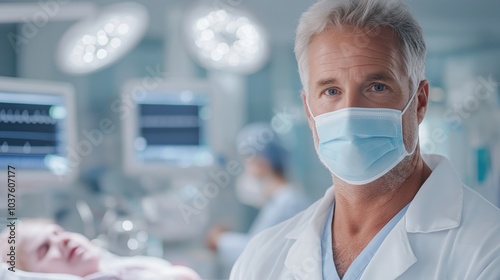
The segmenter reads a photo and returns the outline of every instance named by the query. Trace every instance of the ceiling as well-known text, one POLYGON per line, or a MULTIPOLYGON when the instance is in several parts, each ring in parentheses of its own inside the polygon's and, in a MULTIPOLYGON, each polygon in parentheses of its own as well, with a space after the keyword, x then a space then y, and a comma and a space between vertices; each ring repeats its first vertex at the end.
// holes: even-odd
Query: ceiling
MULTIPOLYGON (((423 27, 429 51, 434 52, 460 51, 485 46, 500 48, 500 17, 498 13, 500 9, 500 2, 496 0, 477 0, 473 2, 466 0, 405 0, 423 27)), ((167 11, 201 1, 218 4, 222 3, 244 9, 252 13, 268 31, 273 44, 293 44, 294 34, 297 23, 301 13, 307 9, 316 0, 184 0, 136 0, 148 8, 151 18, 151 23, 147 37, 160 39, 165 36, 167 11)), ((124 1, 116 0, 88 0, 98 5, 104 5, 124 1)), ((3 3, 36 3, 39 1, 29 0, 4 0, 3 3)), ((74 0, 71 2, 81 2, 87 0, 74 0)))

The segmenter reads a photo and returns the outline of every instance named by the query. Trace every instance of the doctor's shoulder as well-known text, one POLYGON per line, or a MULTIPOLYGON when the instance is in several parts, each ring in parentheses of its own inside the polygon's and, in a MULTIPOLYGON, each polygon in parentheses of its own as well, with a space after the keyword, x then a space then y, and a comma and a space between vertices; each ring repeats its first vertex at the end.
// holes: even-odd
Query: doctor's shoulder
POLYGON ((463 188, 464 192, 462 216, 460 229, 473 234, 479 234, 479 240, 486 241, 485 237, 491 237, 496 239, 498 247, 500 249, 500 209, 492 204, 470 188, 464 185, 463 188))
MULTIPOLYGON (((463 226, 467 227, 467 229, 471 234, 471 238, 476 237, 480 240, 482 244, 487 246, 491 249, 495 248, 500 250, 500 209, 496 207, 473 190, 464 185, 464 207, 462 215, 463 226), (489 245, 488 241, 496 242, 489 245)), ((500 251, 498 253, 497 258, 500 258, 500 251)), ((499 271, 500 273, 500 266, 499 271)))
POLYGON ((500 279, 500 209, 487 201, 473 190, 464 185, 463 188, 464 191, 462 215, 460 225, 448 233, 448 244, 444 246, 449 256, 447 261, 449 265, 448 272, 449 279, 500 279))
POLYGON ((286 238, 287 234, 300 227, 304 227, 311 218, 321 199, 320 199, 298 214, 280 223, 261 232, 252 238, 239 258, 233 267, 231 273, 230 280, 252 279, 259 280, 284 279, 281 269, 276 269, 276 267, 283 267, 288 251, 293 243, 293 240, 286 238))

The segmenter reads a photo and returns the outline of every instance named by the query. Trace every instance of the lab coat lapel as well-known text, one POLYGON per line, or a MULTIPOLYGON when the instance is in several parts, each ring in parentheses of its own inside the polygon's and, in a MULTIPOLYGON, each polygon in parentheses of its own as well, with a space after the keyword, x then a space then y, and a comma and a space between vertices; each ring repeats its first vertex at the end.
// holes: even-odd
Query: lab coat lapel
POLYGON ((461 180, 459 176, 455 171, 448 160, 440 156, 432 155, 423 158, 433 171, 430 176, 420 189, 410 205, 406 214, 406 230, 410 233, 427 233, 459 227, 461 220, 463 201, 463 189, 461 180))
POLYGON ((288 272, 289 279, 303 280, 322 279, 322 262, 320 238, 319 233, 308 228, 301 237, 294 242, 290 249, 285 262, 288 272))
POLYGON ((360 280, 381 280, 396 279, 411 267, 411 266, 417 262, 417 259, 412 250, 405 227, 405 218, 403 218, 389 234, 376 253, 366 268, 360 280))
POLYGON ((315 211, 310 215, 304 216, 298 225, 304 225, 296 228, 285 236, 289 239, 293 242, 289 250, 285 261, 285 265, 288 270, 286 279, 309 280, 322 279, 322 263, 321 238, 328 212, 334 199, 334 195, 333 186, 326 191, 325 195, 320 201, 315 211))
POLYGON ((433 171, 427 181, 423 184, 411 203, 404 217, 400 220, 396 226, 389 234, 379 248, 366 268, 360 280, 377 280, 396 279, 400 276, 418 261, 412 250, 410 242, 411 234, 418 233, 428 233, 451 229, 459 226, 461 218, 463 199, 463 195, 462 184, 458 175, 453 169, 451 165, 445 158, 438 156, 425 156, 424 159, 433 171))

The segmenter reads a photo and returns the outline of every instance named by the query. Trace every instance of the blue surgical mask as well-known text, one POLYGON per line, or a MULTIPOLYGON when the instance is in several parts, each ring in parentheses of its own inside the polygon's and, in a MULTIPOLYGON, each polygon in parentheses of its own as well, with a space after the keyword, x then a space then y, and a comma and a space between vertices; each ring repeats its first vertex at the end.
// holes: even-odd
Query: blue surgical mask
MULTIPOLYGON (((314 117, 316 129, 319 141, 318 153, 321 161, 335 176, 352 185, 361 185, 369 183, 381 177, 392 169, 407 156, 413 153, 416 147, 416 143, 411 152, 407 152, 403 140, 402 117, 417 93, 414 93, 402 111, 382 108, 357 108, 351 107, 319 115, 314 117)), ((308 103, 309 111, 313 116, 308 103)))

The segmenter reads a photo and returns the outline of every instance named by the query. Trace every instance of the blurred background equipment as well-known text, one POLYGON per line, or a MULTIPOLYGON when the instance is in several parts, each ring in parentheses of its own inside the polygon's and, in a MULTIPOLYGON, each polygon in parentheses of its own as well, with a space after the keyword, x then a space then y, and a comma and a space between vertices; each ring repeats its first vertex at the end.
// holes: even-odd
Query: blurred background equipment
MULTIPOLYGON (((72 183, 78 173, 77 164, 81 156, 76 145, 74 90, 70 84, 57 82, 39 81, 15 78, 1 77, 0 85, 0 169, 6 172, 8 165, 13 166, 19 173, 17 192, 21 193, 38 191, 47 187, 72 183)), ((1 192, 6 192, 3 187, 1 192)))
POLYGON ((126 87, 122 100, 123 105, 120 109, 123 121, 125 166, 126 171, 132 173, 153 173, 164 176, 171 172, 170 176, 179 176, 180 166, 188 170, 191 177, 196 168, 202 168, 201 172, 207 172, 207 167, 214 166, 213 133, 212 128, 217 124, 213 122, 213 113, 212 106, 215 101, 213 89, 207 82, 199 81, 171 81, 156 85, 153 90, 148 90, 143 87, 141 82, 129 83, 126 87))
POLYGON ((125 2, 108 6, 98 12, 98 14, 79 22, 66 31, 61 40, 58 50, 58 65, 64 71, 70 74, 85 74, 95 71, 112 63, 125 55, 136 46, 145 34, 148 23, 148 13, 146 8, 139 4, 134 2, 125 2))
POLYGON ((191 9, 185 20, 185 32, 186 42, 194 58, 204 67, 218 70, 229 71, 240 73, 252 73, 258 71, 266 63, 269 56, 269 45, 267 35, 264 28, 254 19, 252 15, 243 11, 237 7, 233 7, 226 9, 212 5, 200 3, 191 9))

